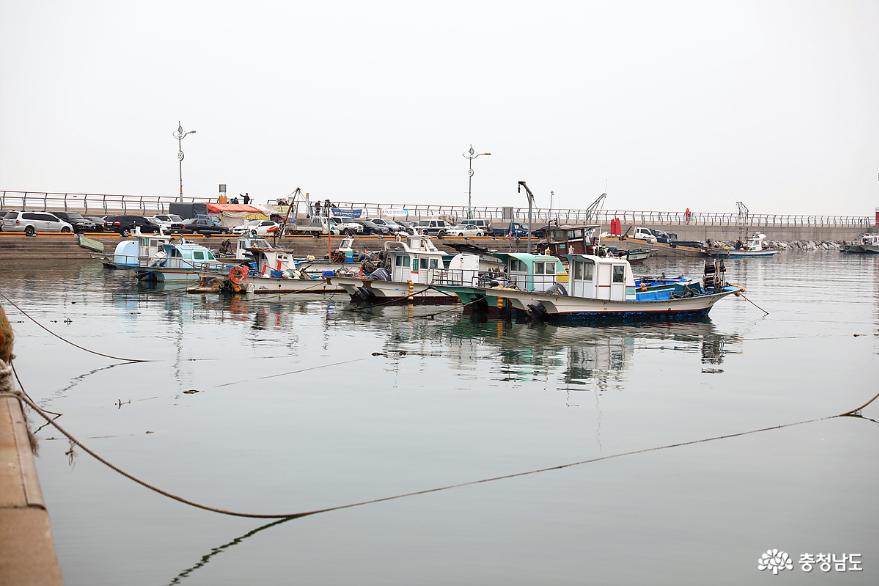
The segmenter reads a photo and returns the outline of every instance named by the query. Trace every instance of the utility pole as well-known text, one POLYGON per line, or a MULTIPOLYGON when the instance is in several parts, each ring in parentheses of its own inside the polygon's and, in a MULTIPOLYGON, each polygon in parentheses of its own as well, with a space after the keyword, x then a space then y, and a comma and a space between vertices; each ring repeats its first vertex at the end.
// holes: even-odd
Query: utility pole
POLYGON ((178 140, 178 155, 179 177, 179 200, 183 202, 183 190, 182 167, 182 162, 184 158, 184 153, 182 150, 182 140, 190 134, 195 134, 197 130, 185 131, 184 130, 180 121, 178 121, 178 129, 171 134, 178 140))
POLYGON ((473 160, 481 156, 488 156, 492 154, 489 152, 477 153, 472 144, 471 143, 469 150, 465 152, 462 156, 468 159, 469 163, 468 178, 468 215, 467 219, 472 219, 472 178, 474 174, 473 165, 473 160))

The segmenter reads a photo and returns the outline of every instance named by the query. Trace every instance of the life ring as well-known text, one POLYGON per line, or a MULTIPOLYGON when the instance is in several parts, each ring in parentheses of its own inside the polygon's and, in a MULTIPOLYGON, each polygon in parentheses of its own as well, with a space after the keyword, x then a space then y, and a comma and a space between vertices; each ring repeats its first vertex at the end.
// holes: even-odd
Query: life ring
POLYGON ((232 268, 229 273, 228 277, 230 281, 235 285, 240 285, 246 281, 249 274, 249 268, 243 265, 239 265, 232 268))

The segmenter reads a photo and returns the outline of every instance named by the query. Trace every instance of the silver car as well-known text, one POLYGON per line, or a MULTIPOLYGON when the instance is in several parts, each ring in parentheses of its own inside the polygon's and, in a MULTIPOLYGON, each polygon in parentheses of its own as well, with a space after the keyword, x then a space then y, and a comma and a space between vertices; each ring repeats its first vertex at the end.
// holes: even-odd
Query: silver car
POLYGON ((13 211, 8 213, 3 217, 2 224, 2 230, 5 232, 23 232, 27 235, 31 236, 39 232, 54 232, 73 233, 73 228, 70 223, 63 221, 53 214, 48 212, 28 211, 13 211))

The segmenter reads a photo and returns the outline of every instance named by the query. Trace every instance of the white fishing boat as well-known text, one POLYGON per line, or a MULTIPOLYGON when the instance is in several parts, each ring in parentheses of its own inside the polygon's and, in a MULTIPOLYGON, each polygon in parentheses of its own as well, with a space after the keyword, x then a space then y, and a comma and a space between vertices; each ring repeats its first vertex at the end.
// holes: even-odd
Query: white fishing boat
POLYGON ((770 257, 777 254, 777 250, 768 248, 766 242, 766 235, 761 233, 755 233, 744 243, 739 243, 741 246, 730 248, 712 248, 705 251, 707 255, 714 258, 739 259, 754 257, 770 257))
POLYGON ((308 293, 323 294, 344 292, 341 288, 330 283, 329 278, 340 265, 306 259, 300 261, 287 251, 272 247, 265 239, 244 237, 238 240, 235 252, 238 264, 231 266, 222 274, 204 274, 196 287, 188 290, 194 293, 214 292, 268 294, 308 293))
MULTIPOLYGON (((374 270, 364 270, 361 265, 361 275, 331 277, 332 284, 341 287, 355 302, 384 303, 446 304, 458 302, 458 296, 437 290, 434 286, 434 282, 447 280, 447 268, 444 263, 445 253, 437 249, 429 237, 423 234, 399 234, 396 240, 385 242, 383 252, 384 264, 374 270)), ((466 264, 472 264, 471 272, 477 272, 479 260, 478 255, 457 255, 457 257, 473 257, 469 259, 461 258, 454 262, 462 267, 466 264)))
POLYGON ((697 318, 706 315, 718 300, 741 291, 740 287, 726 285, 724 279, 725 269, 721 260, 707 265, 702 283, 687 281, 671 288, 648 291, 638 288, 629 262, 625 259, 578 254, 570 255, 568 288, 558 284, 547 291, 487 288, 483 289, 483 294, 501 298, 515 309, 529 314, 538 319, 565 321, 588 321, 603 318, 638 320, 653 318, 697 318))
POLYGON ((136 269, 148 267, 150 263, 162 249, 163 246, 169 243, 175 238, 162 232, 142 235, 137 228, 134 238, 122 241, 117 244, 112 257, 104 259, 104 267, 118 269, 136 269))
POLYGON ((858 241, 852 244, 845 244, 840 250, 847 253, 862 254, 879 254, 879 233, 865 233, 860 237, 858 241))
POLYGON ((197 281, 203 273, 220 273, 228 266, 218 261, 210 249, 201 245, 188 242, 183 239, 178 239, 170 242, 163 244, 158 252, 150 258, 147 265, 136 269, 136 274, 138 279, 145 282, 174 282, 197 281))

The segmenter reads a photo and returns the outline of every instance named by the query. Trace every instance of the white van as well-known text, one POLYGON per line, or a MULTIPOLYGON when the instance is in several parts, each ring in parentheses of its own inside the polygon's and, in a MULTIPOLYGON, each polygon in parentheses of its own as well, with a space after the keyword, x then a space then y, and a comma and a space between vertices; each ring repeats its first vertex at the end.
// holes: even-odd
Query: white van
POLYGON ((54 232, 73 233, 73 228, 71 224, 60 219, 51 213, 45 212, 11 211, 6 214, 2 220, 2 231, 7 232, 24 232, 27 236, 32 236, 39 232, 54 232))

